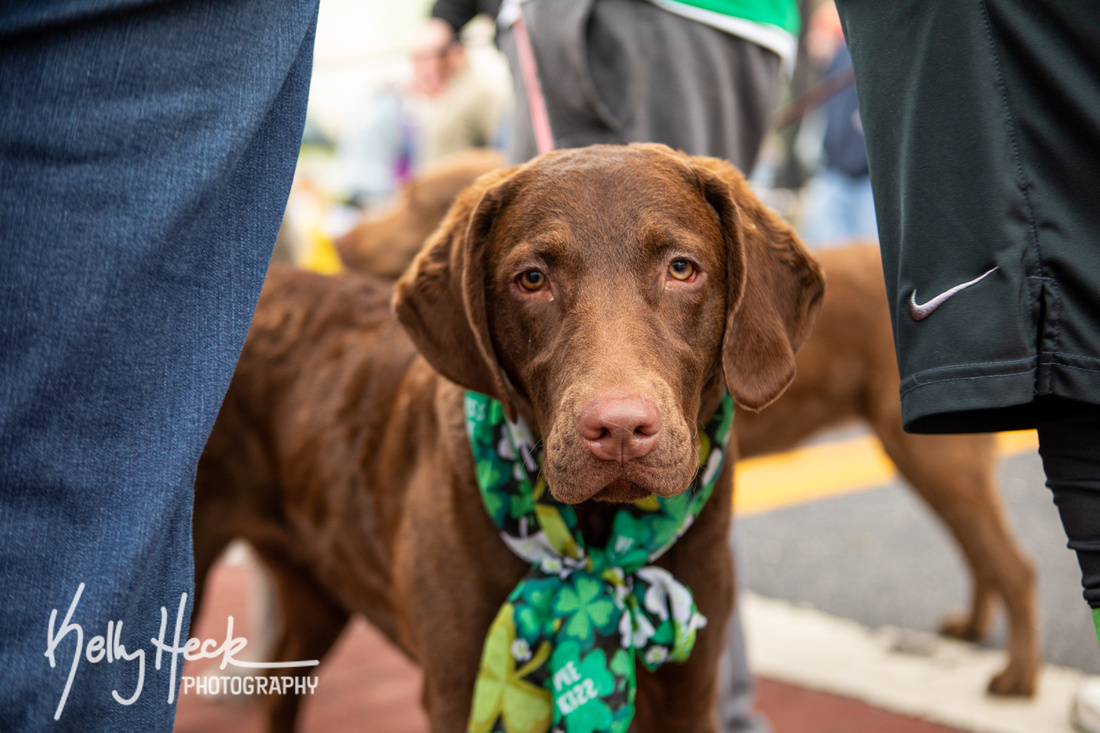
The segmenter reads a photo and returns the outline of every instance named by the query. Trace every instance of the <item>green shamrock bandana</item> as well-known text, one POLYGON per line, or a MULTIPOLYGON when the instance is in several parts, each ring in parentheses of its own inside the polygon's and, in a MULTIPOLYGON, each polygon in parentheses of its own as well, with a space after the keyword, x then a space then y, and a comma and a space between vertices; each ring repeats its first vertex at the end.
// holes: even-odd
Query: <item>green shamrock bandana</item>
POLYGON ((706 620, 697 610, 691 592, 664 569, 651 565, 689 528, 711 494, 722 467, 734 409, 728 394, 710 422, 700 432, 700 469, 688 490, 673 498, 653 496, 623 507, 614 518, 607 548, 587 548, 578 530, 574 507, 556 501, 549 492, 535 451, 536 439, 524 422, 508 423, 499 402, 471 391, 466 397, 466 426, 476 463, 479 488, 486 508, 512 552, 531 563, 529 572, 508 597, 488 631, 475 688, 468 733, 546 733, 552 726, 555 733, 626 733, 634 713, 636 654, 650 671, 667 661, 686 661, 706 620))

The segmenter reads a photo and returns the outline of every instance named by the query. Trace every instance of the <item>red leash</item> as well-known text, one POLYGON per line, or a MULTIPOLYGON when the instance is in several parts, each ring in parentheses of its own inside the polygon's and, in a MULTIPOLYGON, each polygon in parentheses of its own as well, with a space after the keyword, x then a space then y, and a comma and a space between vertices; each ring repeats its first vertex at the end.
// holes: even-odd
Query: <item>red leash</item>
POLYGON ((517 5, 517 14, 512 26, 516 44, 517 58, 526 94, 538 154, 550 152, 554 149, 554 139, 545 100, 541 88, 535 57, 525 21, 521 8, 517 5))

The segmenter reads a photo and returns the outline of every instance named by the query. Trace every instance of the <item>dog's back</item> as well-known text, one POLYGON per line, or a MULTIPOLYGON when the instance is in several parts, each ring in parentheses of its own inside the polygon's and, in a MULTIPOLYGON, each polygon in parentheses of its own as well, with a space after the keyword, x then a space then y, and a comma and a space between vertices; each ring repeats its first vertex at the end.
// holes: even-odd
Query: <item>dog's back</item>
MULTIPOLYGON (((358 538, 363 546, 356 550, 366 573, 379 572, 383 582, 389 571, 381 571, 402 500, 400 475, 412 461, 402 460, 412 448, 382 451, 375 448, 417 428, 394 419, 394 403, 417 352, 390 312, 391 285, 371 278, 357 276, 331 278, 277 266, 269 274, 236 372, 200 464, 196 485, 196 578, 203 578, 224 547, 234 536, 248 540, 262 555, 311 566, 319 556, 344 555, 348 548, 317 547, 302 537, 358 538), (385 475, 395 491, 365 491, 362 483, 381 480, 385 475), (351 505, 369 495, 378 501, 368 511, 351 505), (341 426, 355 426, 355 435, 347 435, 341 426), (348 413, 361 407, 361 412, 349 420, 348 413)), ((418 414, 431 416, 430 404, 418 414)))
POLYGON ((878 246, 872 243, 822 251, 815 254, 826 273, 828 288, 814 333, 796 357, 798 375, 787 392, 764 412, 740 414, 736 427, 740 456, 744 458, 791 449, 820 430, 854 420, 867 421, 880 432, 898 420, 898 379, 878 246))
POLYGON ((337 239, 335 243, 341 259, 346 266, 355 271, 370 273, 380 277, 395 278, 401 274, 429 235, 443 218, 458 194, 480 176, 503 167, 507 161, 500 152, 490 149, 472 149, 450 156, 417 176, 400 193, 394 203, 378 211, 368 213, 354 228, 337 239))

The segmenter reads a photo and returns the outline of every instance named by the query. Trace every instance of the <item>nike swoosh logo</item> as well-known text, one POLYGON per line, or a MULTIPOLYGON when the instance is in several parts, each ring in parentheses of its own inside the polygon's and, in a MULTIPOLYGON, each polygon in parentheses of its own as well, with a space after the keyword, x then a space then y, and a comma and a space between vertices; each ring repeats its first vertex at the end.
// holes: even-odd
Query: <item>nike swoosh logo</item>
POLYGON ((921 321, 929 316, 945 302, 961 291, 974 285, 996 271, 999 267, 995 267, 974 279, 951 288, 936 296, 922 305, 917 302, 917 293, 914 289, 909 302, 909 314, 914 321, 921 321))

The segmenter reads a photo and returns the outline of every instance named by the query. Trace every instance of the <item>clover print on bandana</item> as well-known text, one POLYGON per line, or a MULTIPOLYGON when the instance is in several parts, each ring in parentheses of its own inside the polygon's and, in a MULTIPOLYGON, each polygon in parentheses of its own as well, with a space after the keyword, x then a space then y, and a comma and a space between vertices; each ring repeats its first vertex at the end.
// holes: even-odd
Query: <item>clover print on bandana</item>
POLYGON ((482 501, 511 551, 531 564, 527 574, 511 593, 490 628, 483 651, 468 728, 469 733, 626 733, 633 718, 636 689, 636 658, 650 671, 665 663, 686 661, 706 620, 697 610, 691 592, 664 569, 651 565, 687 530, 711 495, 722 468, 733 415, 733 401, 726 395, 714 417, 700 429, 700 469, 688 490, 675 497, 652 497, 622 507, 613 520, 611 536, 605 548, 588 548, 578 530, 574 507, 555 501, 539 471, 541 456, 536 453, 537 439, 523 422, 508 423, 500 403, 471 391, 466 398, 466 427, 475 461, 482 501))
POLYGON ((579 645, 565 641, 556 648, 551 659, 551 666, 557 670, 552 679, 555 707, 555 722, 564 721, 565 733, 589 733, 612 730, 614 716, 606 701, 616 690, 616 680, 609 668, 609 664, 604 650, 596 648, 582 658, 579 645))
POLYGON ((615 620, 616 603, 604 590, 604 584, 598 579, 586 573, 575 573, 569 580, 567 585, 561 589, 553 609, 555 615, 568 618, 561 631, 562 637, 574 639, 586 645, 590 645, 593 635, 597 629, 605 633, 609 633, 609 627, 615 620))
POLYGON ((517 643, 511 605, 505 604, 490 628, 483 653, 482 664, 479 672, 468 730, 472 733, 489 733, 495 730, 504 730, 510 733, 545 733, 552 719, 551 698, 549 691, 524 679, 528 670, 542 666, 550 654, 549 644, 544 644, 533 656, 530 649, 517 643), (525 664, 518 669, 514 651, 518 645, 526 654, 525 664), (497 727, 497 723, 503 724, 503 728, 497 727))

